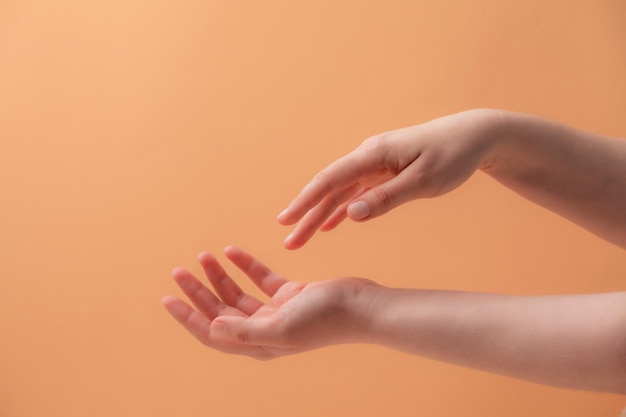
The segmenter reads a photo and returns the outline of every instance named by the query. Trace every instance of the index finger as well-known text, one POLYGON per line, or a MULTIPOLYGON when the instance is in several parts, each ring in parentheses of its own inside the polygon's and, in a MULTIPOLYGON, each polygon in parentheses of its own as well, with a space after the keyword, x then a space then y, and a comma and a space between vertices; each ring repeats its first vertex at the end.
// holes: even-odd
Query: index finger
POLYGON ((229 259, 232 262, 250 278, 258 288, 259 288, 267 295, 271 297, 285 284, 289 282, 288 280, 273 271, 250 254, 235 246, 229 246, 225 248, 225 254, 229 259))
POLYGON ((263 304, 260 300, 244 292, 224 270, 214 256, 206 252, 202 252, 198 257, 201 265, 205 272, 205 274, 217 293, 224 303, 248 315, 254 314, 263 304))
POLYGON ((373 152, 363 152, 362 148, 357 148, 348 154, 333 162, 328 167, 321 171, 305 186, 294 200, 289 205, 284 211, 280 213, 277 219, 282 225, 291 225, 297 222, 310 210, 322 201, 324 197, 333 192, 343 189, 352 185, 358 181, 358 179, 370 173, 379 166, 380 158, 373 152))

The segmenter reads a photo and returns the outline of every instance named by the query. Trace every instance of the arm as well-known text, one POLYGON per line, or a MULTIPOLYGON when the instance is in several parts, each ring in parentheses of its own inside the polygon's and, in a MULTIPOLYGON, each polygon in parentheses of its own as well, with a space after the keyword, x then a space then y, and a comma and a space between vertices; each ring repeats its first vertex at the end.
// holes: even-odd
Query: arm
POLYGON ((482 169, 497 180, 526 198, 561 215, 597 235, 626 249, 626 140, 607 137, 582 131, 536 117, 513 113, 502 113, 503 133, 493 144, 489 163, 482 169))
POLYGON ((244 293, 209 254, 201 254, 200 261, 217 295, 205 287, 188 271, 178 268, 173 277, 198 310, 174 297, 165 297, 162 302, 172 316, 205 345, 224 352, 246 355, 259 359, 270 359, 339 343, 372 343, 438 360, 551 385, 580 389, 626 393, 626 293, 586 295, 526 297, 461 292, 397 289, 386 288, 366 279, 343 278, 306 284, 291 282, 280 276, 240 249, 228 247, 226 256, 242 270, 271 298, 264 303, 244 293))
POLYGON ((517 296, 441 291, 403 290, 384 288, 377 299, 375 308, 376 314, 372 319, 372 340, 377 343, 414 354, 469 367, 546 384, 577 389, 626 393, 626 293, 595 294, 591 295, 517 296))
POLYGON ((331 230, 348 217, 356 221, 365 221, 379 216, 400 205, 413 199, 438 196, 457 188, 478 169, 482 169, 497 180, 530 200, 567 218, 601 237, 626 249, 626 140, 610 138, 574 129, 536 117, 504 111, 479 109, 444 117, 419 125, 380 134, 368 139, 354 151, 334 162, 316 176, 278 217, 279 222, 286 225, 299 223, 284 244, 289 249, 299 248, 318 230, 331 230))

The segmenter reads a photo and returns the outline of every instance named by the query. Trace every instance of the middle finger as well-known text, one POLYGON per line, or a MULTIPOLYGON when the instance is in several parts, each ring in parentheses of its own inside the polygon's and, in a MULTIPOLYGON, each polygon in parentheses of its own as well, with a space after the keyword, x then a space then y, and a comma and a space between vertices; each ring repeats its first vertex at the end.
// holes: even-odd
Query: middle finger
POLYGON ((248 315, 254 314, 263 304, 261 301, 245 293, 224 270, 213 255, 203 251, 198 258, 208 279, 211 283, 219 297, 228 305, 237 309, 248 315))

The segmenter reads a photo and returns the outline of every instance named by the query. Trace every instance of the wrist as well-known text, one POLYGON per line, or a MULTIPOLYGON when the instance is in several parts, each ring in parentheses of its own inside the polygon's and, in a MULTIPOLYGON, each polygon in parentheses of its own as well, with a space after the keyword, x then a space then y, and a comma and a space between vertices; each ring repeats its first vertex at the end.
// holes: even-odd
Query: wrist
POLYGON ((489 145, 480 169, 485 172, 493 176, 499 176, 501 171, 505 171, 520 163, 525 156, 523 151, 525 145, 520 146, 529 135, 528 128, 537 119, 524 114, 501 110, 493 110, 488 136, 489 145))
POLYGON ((344 308, 349 318, 349 324, 345 334, 346 342, 361 343, 376 343, 376 317, 378 313, 376 305, 380 299, 389 288, 385 287, 367 279, 357 278, 342 278, 341 280, 348 283, 344 288, 343 300, 344 308))
POLYGON ((477 109, 471 111, 475 113, 475 119, 480 125, 481 134, 479 136, 480 144, 478 145, 482 150, 482 157, 478 168, 483 171, 488 171, 497 166, 500 161, 500 151, 510 134, 512 123, 513 113, 507 111, 495 109, 477 109))

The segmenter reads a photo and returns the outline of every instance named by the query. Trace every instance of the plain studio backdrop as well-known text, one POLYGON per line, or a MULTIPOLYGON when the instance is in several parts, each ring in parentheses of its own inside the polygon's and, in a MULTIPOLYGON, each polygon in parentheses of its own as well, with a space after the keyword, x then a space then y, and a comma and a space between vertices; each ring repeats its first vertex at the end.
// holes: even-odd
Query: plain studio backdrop
POLYGON ((2 0, 0 8, 0 417, 149 416, 461 416, 618 416, 626 401, 622 396, 562 390, 430 361, 374 346, 339 346, 268 362, 221 354, 203 347, 168 316, 159 301, 164 294, 181 294, 168 275, 174 266, 184 266, 199 274, 196 253, 207 249, 223 260, 222 247, 236 243, 291 279, 309 281, 347 275, 368 277, 389 286, 528 294, 586 293, 624 290, 626 253, 526 201, 479 172, 457 191, 438 199, 416 201, 364 225, 347 222, 331 233, 319 234, 300 251, 288 252, 280 244, 290 229, 276 224, 275 217, 317 171, 371 135, 474 107, 493 107, 537 114, 591 131, 616 136, 626 136, 626 3, 622 0, 572 1, 380 1, 94 0, 27 1, 2 0))

